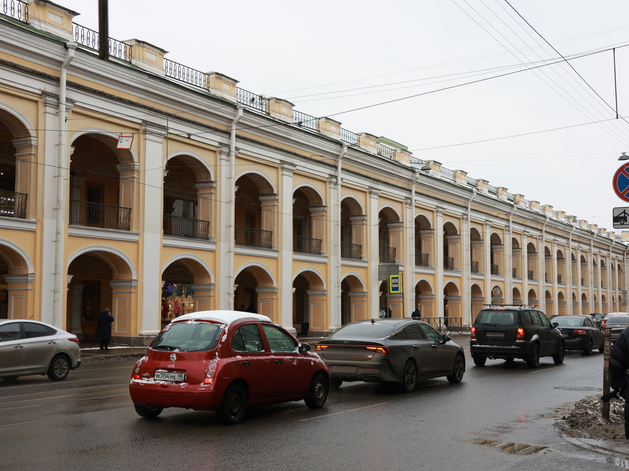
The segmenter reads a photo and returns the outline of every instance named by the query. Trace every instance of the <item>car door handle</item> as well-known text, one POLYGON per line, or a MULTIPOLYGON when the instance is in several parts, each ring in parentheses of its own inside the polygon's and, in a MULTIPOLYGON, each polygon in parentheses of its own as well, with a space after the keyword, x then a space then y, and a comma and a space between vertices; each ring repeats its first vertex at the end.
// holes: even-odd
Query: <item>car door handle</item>
POLYGON ((51 341, 47 343, 50 345, 57 344, 57 342, 55 341, 51 341))
POLYGON ((21 345, 17 345, 13 348, 20 349, 24 347, 21 345))
POLYGON ((246 366, 250 366, 251 363, 249 361, 245 361, 241 363, 243 364, 241 365, 246 366))
POLYGON ((412 347, 416 349, 420 348, 419 347, 417 344, 413 344, 412 347))
POLYGON ((276 359, 276 364, 283 364, 283 361, 278 359, 277 361, 276 359))
POLYGON ((437 348, 437 344, 434 343, 432 344, 431 345, 432 348, 437 348))

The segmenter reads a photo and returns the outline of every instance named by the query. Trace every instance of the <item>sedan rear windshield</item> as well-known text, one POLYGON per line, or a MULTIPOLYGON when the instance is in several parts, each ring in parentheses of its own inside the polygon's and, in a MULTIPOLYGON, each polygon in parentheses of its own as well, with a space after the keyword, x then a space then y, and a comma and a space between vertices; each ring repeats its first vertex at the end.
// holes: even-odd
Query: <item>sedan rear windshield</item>
POLYGON ((387 337, 394 332, 395 325, 376 322, 367 321, 354 324, 347 325, 330 336, 330 338, 368 338, 379 339, 387 337))
POLYGON ((188 352, 210 351, 217 347, 224 325, 210 322, 198 322, 190 321, 171 324, 157 335, 151 344, 151 348, 157 350, 188 352))
POLYGON ((518 323, 517 311, 499 310, 482 310, 479 314, 474 324, 489 324, 499 326, 508 326, 513 325, 518 323))
POLYGON ((583 322, 583 318, 571 318, 559 317, 555 317, 551 319, 551 323, 556 323, 560 326, 569 327, 578 327, 582 326, 583 322))

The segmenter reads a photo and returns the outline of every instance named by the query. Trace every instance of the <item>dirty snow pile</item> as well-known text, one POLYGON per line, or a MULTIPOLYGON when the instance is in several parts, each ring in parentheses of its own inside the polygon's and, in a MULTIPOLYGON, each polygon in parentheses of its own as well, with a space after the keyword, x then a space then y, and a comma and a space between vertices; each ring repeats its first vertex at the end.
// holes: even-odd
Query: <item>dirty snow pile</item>
POLYGON ((556 425, 567 434, 586 438, 599 439, 621 440, 626 443, 624 432, 624 412, 625 402, 621 399, 612 399, 610 402, 609 420, 604 419, 602 415, 603 402, 601 400, 600 396, 591 396, 577 402, 568 415, 562 417, 564 423, 558 422, 556 425))

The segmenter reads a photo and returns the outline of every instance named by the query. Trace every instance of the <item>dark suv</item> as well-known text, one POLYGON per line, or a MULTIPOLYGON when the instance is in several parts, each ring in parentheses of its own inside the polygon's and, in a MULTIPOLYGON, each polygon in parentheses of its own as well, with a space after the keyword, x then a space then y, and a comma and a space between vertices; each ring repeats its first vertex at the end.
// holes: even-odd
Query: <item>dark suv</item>
POLYGON ((490 306, 480 311, 471 330, 471 355, 476 366, 483 366, 487 358, 494 359, 500 358, 511 362, 516 358, 525 360, 530 369, 538 366, 540 357, 545 356, 552 356, 555 363, 559 364, 563 362, 565 351, 565 343, 562 335, 548 319, 544 313, 531 306, 490 306))

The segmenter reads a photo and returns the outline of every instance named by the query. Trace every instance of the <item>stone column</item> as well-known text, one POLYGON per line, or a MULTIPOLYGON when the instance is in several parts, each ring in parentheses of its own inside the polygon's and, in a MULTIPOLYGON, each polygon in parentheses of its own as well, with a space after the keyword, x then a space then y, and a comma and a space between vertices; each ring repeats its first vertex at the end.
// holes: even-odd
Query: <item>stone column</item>
POLYGON ((308 316, 309 328, 315 331, 320 331, 324 329, 324 322, 327 317, 326 309, 327 303, 327 290, 307 290, 308 300, 308 316))
POLYGON ((415 228, 413 198, 406 198, 405 203, 405 210, 406 232, 405 236, 407 257, 406 258, 404 272, 404 288, 403 288, 405 299, 404 305, 406 312, 402 312, 402 317, 408 316, 415 310, 415 294, 414 290, 415 270, 415 228))
POLYGON ((81 300, 82 292, 84 288, 84 284, 70 284, 69 290, 72 301, 71 324, 71 333, 75 334, 80 338, 82 338, 81 317, 81 300))
MULTIPOLYGON (((278 287, 257 287, 256 289, 258 306, 256 306, 257 313, 267 316, 276 322, 281 319, 274 318, 273 313, 276 312, 275 306, 277 302, 278 287)), ((292 326, 292 309, 291 312, 291 318, 289 326, 292 326)), ((288 294, 292 296, 292 290, 288 294)))
POLYGON ((208 235, 211 240, 215 240, 213 236, 215 232, 215 226, 217 222, 212 220, 212 208, 216 193, 216 181, 202 181, 196 183, 195 186, 197 193, 198 219, 202 221, 208 221, 209 223, 208 235))
POLYGON ((403 246, 402 242, 404 222, 393 222, 388 224, 389 239, 390 247, 394 247, 396 251, 395 263, 399 265, 404 263, 402 255, 403 253, 403 246))
MULTIPOLYGON (((31 180, 33 176, 30 168, 35 165, 36 157, 37 138, 28 136, 30 137, 18 138, 11 141, 15 149, 16 167, 15 172, 15 192, 28 195, 32 193, 31 188, 31 180)), ((36 207, 32 196, 27 197, 26 218, 31 219, 35 219, 36 207)))
MULTIPOLYGON (((277 242, 278 240, 276 223, 275 218, 275 214, 277 213, 279 196, 276 194, 269 194, 265 195, 260 195, 259 198, 261 205, 261 228, 262 230, 271 232, 271 244, 273 249, 277 249, 277 242)), ((291 208, 290 214, 292 215, 292 210, 291 208)), ((292 238, 292 229, 290 232, 292 238)), ((290 206, 292 208, 292 203, 290 206)), ((292 243, 291 248, 292 250, 292 243)))
MULTIPOLYGON (((110 285, 112 289, 112 306, 111 313, 115 320, 112 327, 112 335, 120 337, 132 337, 137 317, 133 313, 134 306, 137 305, 135 298, 138 284, 137 280, 111 280, 110 285)), ((158 321, 158 326, 161 326, 161 302, 152 314, 158 321)), ((154 277, 148 278, 159 286, 154 277)), ((142 320, 147 317, 145 312, 142 320)), ((141 331, 140 335, 143 335, 141 331)))
MULTIPOLYGON (((5 274, 4 279, 7 284, 8 298, 8 305, 7 318, 12 319, 26 319, 29 312, 32 312, 31 306, 33 302, 33 282, 35 278, 35 274, 5 274)), ((42 318, 44 317, 42 312, 42 318)))
POLYGON ((140 165, 136 163, 128 163, 126 164, 120 164, 116 166, 120 175, 119 198, 119 206, 123 208, 130 208, 129 220, 126 221, 122 218, 124 213, 120 212, 120 217, 118 223, 120 227, 129 227, 132 231, 134 228, 133 224, 134 224, 136 218, 133 212, 134 205, 135 183, 137 180, 137 173, 140 165))
POLYGON ((522 300, 523 304, 528 304, 528 255, 528 234, 523 232, 522 241, 522 292, 522 300))
POLYGON ((192 284, 191 286, 194 291, 195 310, 198 311, 212 310, 215 309, 215 302, 214 297, 215 283, 198 283, 196 284, 192 284))
MULTIPOLYGON (((158 255, 161 253, 163 220, 163 195, 164 169, 162 165, 164 158, 163 140, 167 133, 167 128, 152 123, 144 122, 142 137, 146 169, 140 197, 140 206, 143 210, 143 229, 140 240, 141 252, 140 256, 142 271, 139 275, 142 283, 142 298, 139 304, 139 335, 148 337, 156 335, 161 329, 161 289, 160 285, 161 273, 161 261, 158 255)), ((130 314, 135 306, 128 304, 126 299, 121 299, 118 306, 113 305, 112 310, 117 308, 126 313, 121 320, 116 319, 115 332, 121 334, 130 332, 131 326, 126 314, 130 314)))
MULTIPOLYGON (((491 300, 492 278, 491 280, 491 224, 489 221, 485 221, 484 226, 484 266, 485 264, 484 272, 485 290, 484 288, 486 299, 491 300)), ((471 311, 469 310, 466 305, 466 311, 471 311)))

